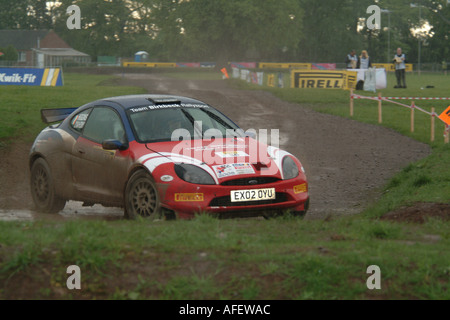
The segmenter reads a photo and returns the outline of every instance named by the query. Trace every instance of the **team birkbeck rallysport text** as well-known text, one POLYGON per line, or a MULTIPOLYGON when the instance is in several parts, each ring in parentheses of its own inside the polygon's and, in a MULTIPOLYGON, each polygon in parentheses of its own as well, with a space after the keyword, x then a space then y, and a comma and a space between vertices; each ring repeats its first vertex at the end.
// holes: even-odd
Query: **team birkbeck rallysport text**
POLYGON ((182 315, 205 315, 209 318, 212 314, 229 315, 270 315, 270 305, 246 305, 238 304, 226 305, 222 308, 212 307, 207 307, 191 306, 190 307, 188 303, 186 306, 180 307, 179 314, 182 315))

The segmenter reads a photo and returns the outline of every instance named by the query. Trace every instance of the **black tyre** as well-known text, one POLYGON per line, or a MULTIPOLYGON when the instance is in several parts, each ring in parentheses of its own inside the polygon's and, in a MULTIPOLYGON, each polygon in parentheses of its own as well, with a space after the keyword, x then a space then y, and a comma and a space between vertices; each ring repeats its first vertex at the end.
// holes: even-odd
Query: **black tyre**
POLYGON ((125 217, 129 219, 135 219, 138 217, 148 218, 152 220, 162 219, 160 207, 160 203, 156 185, 150 175, 141 170, 132 175, 127 184, 125 192, 125 217))
POLYGON ((32 197, 37 211, 45 213, 56 213, 64 209, 66 202, 65 200, 60 198, 56 195, 55 190, 54 183, 51 171, 47 163, 44 159, 40 158, 33 163, 31 170, 30 184, 32 197))

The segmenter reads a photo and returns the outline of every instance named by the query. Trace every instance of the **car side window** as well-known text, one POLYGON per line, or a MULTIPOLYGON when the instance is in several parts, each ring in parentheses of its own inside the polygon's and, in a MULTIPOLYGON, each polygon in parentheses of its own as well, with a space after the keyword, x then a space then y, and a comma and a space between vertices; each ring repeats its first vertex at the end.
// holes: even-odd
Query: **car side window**
POLYGON ((92 109, 87 109, 75 115, 72 119, 70 123, 70 126, 76 131, 81 132, 83 129, 86 123, 86 121, 92 109))
POLYGON ((83 134, 87 139, 92 140, 96 142, 101 143, 106 140, 111 139, 117 140, 125 142, 125 131, 121 120, 119 116, 113 109, 106 107, 96 107, 91 112, 84 127, 83 134))

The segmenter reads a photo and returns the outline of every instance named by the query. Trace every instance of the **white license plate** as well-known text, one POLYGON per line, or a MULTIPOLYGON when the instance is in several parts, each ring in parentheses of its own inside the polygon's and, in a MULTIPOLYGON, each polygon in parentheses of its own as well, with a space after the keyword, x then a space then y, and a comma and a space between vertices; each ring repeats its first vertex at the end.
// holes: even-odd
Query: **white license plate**
POLYGON ((257 201, 275 199, 276 195, 275 188, 265 188, 267 189, 263 189, 243 190, 231 191, 231 202, 257 201))

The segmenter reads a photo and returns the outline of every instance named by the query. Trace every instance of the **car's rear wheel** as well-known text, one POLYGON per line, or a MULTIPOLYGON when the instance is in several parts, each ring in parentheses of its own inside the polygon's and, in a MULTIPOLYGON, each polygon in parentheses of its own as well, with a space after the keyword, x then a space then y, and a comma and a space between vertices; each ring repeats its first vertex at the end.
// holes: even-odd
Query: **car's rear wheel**
POLYGON ((32 197, 37 211, 45 213, 56 213, 60 211, 64 208, 66 201, 57 196, 55 192, 55 188, 52 174, 47 162, 44 159, 40 158, 33 163, 31 170, 31 175, 30 184, 32 197))
POLYGON ((142 170, 140 170, 133 174, 129 180, 125 192, 125 216, 129 219, 135 219, 140 216, 144 218, 148 218, 154 220, 161 219, 162 215, 161 214, 159 197, 155 183, 148 173, 142 170))

